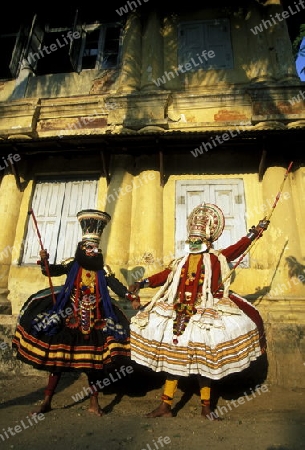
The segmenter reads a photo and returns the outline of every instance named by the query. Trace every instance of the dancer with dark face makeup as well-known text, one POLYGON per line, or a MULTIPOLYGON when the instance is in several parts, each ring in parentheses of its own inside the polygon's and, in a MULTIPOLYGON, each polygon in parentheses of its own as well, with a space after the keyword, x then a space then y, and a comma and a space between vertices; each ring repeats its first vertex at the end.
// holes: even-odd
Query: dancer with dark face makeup
POLYGON ((45 263, 48 258, 47 250, 40 251, 42 273, 51 277, 67 275, 66 281, 63 287, 53 289, 53 297, 49 289, 40 291, 29 298, 21 309, 12 345, 17 351, 17 358, 37 369, 49 371, 50 373, 43 403, 35 413, 45 413, 51 410, 51 402, 62 373, 69 371, 85 372, 88 378, 90 397, 89 411, 101 417, 102 411, 98 401, 98 392, 105 369, 109 370, 123 364, 130 364, 130 351, 129 320, 110 297, 108 287, 121 298, 124 297, 131 301, 133 309, 138 309, 140 305, 138 296, 131 294, 123 284, 104 266, 103 255, 98 247, 103 230, 111 218, 106 212, 91 209, 81 211, 77 214, 82 230, 82 241, 78 243, 75 256, 65 263, 48 265, 48 271, 45 263))

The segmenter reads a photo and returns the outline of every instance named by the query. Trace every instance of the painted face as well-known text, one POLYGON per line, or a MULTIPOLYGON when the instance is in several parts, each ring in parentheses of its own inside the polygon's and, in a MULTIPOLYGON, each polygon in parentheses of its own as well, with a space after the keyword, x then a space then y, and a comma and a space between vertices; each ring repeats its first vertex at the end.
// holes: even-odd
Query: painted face
POLYGON ((85 241, 82 245, 82 250, 84 250, 86 255, 86 256, 93 257, 100 252, 96 243, 89 241, 85 241))
POLYGON ((201 248, 203 241, 201 238, 197 237, 192 237, 192 236, 188 238, 189 247, 190 251, 197 251, 201 248))
POLYGON ((187 239, 188 251, 191 253, 198 253, 206 251, 208 248, 208 246, 206 242, 201 238, 197 236, 189 236, 188 241, 187 239))

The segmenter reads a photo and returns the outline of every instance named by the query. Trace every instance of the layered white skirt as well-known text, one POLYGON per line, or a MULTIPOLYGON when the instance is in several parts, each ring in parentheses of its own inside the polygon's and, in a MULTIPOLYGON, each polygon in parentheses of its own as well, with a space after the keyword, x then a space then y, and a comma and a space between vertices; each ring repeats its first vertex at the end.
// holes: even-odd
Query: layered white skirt
POLYGON ((173 323, 176 313, 171 305, 162 300, 157 301, 152 309, 148 308, 138 312, 131 320, 130 328, 131 336, 131 359, 139 364, 147 367, 156 372, 164 372, 179 376, 188 376, 192 374, 196 374, 217 380, 233 373, 240 372, 250 366, 251 362, 260 357, 265 350, 266 345, 263 322, 257 309, 246 300, 234 293, 230 293, 229 298, 215 298, 213 308, 198 309, 196 314, 191 317, 182 335, 177 337, 178 342, 174 344, 175 336, 173 330, 173 323))

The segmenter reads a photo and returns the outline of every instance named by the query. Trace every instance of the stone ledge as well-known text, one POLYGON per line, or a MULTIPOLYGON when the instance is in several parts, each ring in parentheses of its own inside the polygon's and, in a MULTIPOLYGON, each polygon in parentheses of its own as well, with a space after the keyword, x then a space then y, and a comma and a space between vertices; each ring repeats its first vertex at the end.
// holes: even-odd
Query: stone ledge
POLYGON ((292 324, 301 325, 305 325, 305 298, 283 298, 281 299, 264 299, 260 302, 254 304, 260 312, 265 322, 271 323, 292 324))

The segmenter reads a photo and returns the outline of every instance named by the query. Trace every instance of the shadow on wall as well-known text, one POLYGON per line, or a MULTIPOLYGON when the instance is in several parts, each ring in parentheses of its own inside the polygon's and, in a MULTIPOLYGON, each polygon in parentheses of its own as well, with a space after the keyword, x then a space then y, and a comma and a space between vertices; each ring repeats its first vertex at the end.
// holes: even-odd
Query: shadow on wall
POLYGON ((286 260, 286 264, 288 267, 288 274, 290 278, 294 277, 298 278, 301 283, 305 285, 305 265, 303 265, 293 256, 289 256, 285 258, 286 260))
POLYGON ((137 281, 142 279, 144 275, 145 271, 145 268, 142 266, 137 266, 130 270, 122 268, 120 270, 128 286, 135 283, 137 281))

